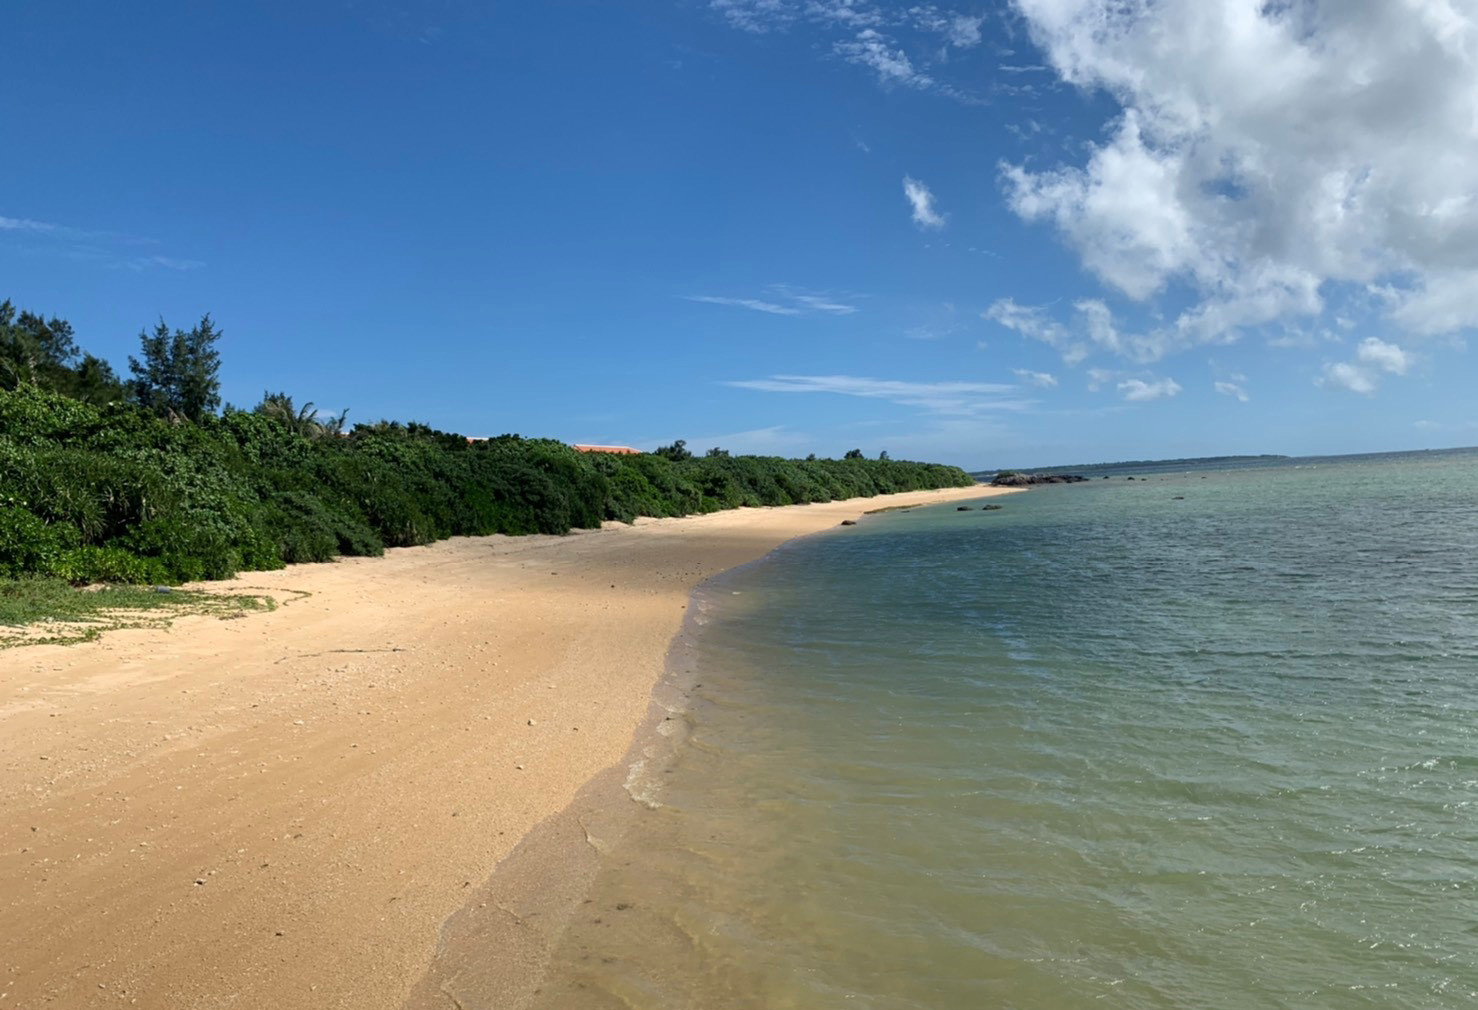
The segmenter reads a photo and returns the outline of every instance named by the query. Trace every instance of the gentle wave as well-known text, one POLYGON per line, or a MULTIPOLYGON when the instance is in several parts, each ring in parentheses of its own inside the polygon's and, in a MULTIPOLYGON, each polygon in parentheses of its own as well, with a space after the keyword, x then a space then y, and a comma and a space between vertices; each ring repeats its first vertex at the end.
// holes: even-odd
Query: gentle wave
POLYGON ((698 601, 695 659, 701 675, 684 709, 674 758, 633 771, 633 796, 653 801, 629 837, 607 856, 584 919, 571 924, 539 1006, 654 1010, 858 1007, 879 1010, 1143 1008, 1447 1008, 1478 1001, 1478 816, 1478 509, 1478 471, 1473 454, 1426 454, 1044 488, 987 515, 943 509, 877 516, 839 535, 802 542, 723 582, 698 601))

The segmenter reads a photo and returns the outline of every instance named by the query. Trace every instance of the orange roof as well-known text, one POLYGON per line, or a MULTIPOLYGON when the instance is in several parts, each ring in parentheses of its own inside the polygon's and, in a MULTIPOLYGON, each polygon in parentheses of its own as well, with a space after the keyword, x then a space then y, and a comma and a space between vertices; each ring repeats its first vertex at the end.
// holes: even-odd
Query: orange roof
POLYGON ((581 452, 597 452, 617 454, 640 454, 640 450, 631 447, 621 446, 593 445, 585 444, 574 444, 573 448, 581 452))

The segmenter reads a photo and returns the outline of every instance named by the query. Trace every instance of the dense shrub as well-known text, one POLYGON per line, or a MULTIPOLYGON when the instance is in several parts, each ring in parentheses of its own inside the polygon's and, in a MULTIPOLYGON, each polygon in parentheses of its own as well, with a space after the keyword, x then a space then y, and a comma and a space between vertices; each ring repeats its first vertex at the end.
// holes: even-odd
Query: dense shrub
POLYGON ((313 437, 283 419, 234 411, 194 422, 162 417, 122 402, 99 407, 31 386, 0 391, 0 578, 36 573, 77 582, 177 582, 228 577, 242 570, 262 570, 345 555, 379 555, 388 547, 417 545, 454 535, 565 533, 613 519, 629 522, 640 516, 675 516, 743 506, 779 505, 969 484, 971 479, 957 468, 889 460, 790 460, 717 454, 583 454, 558 441, 507 435, 476 443, 420 425, 379 424, 313 437))
POLYGON ((49 524, 26 508, 16 504, 0 504, 0 577, 15 577, 27 573, 58 574, 70 552, 80 545, 80 538, 75 527, 58 524, 49 524))

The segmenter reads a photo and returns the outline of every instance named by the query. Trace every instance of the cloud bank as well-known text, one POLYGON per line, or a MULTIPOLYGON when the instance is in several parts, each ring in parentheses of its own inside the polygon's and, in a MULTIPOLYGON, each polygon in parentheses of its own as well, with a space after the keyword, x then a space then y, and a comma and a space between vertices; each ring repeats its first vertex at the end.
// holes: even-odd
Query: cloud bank
MULTIPOLYGON (((1002 164, 1002 179, 1009 204, 1020 217, 1052 226, 1093 275, 1129 300, 1145 302, 1170 293, 1189 303, 1147 334, 1120 334, 1108 312, 1079 301, 1068 324, 1028 317, 1012 304, 999 309, 998 322, 1032 327, 1067 356, 1100 349, 1144 363, 1201 344, 1229 342, 1247 327, 1308 324, 1350 302, 1367 303, 1412 337, 1445 334, 1478 325, 1478 48, 1478 0, 1013 0, 1014 7, 1057 76, 1080 88, 1112 95, 1122 109, 1080 164, 1002 164)), ((1364 379, 1334 368, 1328 380, 1354 389, 1377 374, 1401 374, 1378 360, 1348 362, 1364 379)))

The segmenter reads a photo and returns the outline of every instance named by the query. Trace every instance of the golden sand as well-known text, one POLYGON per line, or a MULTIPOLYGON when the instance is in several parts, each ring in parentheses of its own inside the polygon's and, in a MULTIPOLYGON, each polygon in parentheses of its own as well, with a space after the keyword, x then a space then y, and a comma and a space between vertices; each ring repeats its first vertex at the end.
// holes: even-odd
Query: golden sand
POLYGON ((946 502, 998 493, 971 488, 806 506, 742 510, 674 520, 649 520, 566 537, 466 538, 365 558, 244 575, 227 586, 274 595, 280 609, 231 621, 190 616, 165 629, 112 631, 91 644, 15 648, 0 657, 0 1008, 141 1006, 156 1010, 400 1008, 436 953, 439 931, 529 831, 569 805, 583 785, 621 760, 643 718, 694 586, 716 573, 761 557, 788 539, 827 529, 881 505, 946 502))

